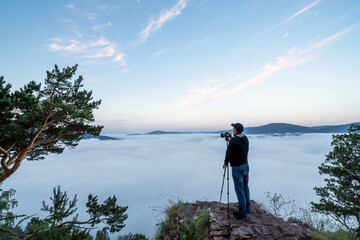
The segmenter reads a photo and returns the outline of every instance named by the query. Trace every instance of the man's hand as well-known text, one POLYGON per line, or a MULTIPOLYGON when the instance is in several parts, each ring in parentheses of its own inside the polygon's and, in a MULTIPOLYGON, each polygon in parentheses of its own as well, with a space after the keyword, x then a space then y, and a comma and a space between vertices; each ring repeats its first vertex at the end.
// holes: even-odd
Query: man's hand
POLYGON ((223 164, 223 169, 224 169, 228 166, 226 164, 223 164))

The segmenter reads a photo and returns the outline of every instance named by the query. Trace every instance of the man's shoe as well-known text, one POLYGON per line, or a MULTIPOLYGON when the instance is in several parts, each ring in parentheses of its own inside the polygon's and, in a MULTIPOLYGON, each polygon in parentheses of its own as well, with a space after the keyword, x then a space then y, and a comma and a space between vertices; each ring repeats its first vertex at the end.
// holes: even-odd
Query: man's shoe
POLYGON ((238 212, 234 212, 234 218, 238 220, 247 220, 248 219, 247 216, 243 216, 238 212))

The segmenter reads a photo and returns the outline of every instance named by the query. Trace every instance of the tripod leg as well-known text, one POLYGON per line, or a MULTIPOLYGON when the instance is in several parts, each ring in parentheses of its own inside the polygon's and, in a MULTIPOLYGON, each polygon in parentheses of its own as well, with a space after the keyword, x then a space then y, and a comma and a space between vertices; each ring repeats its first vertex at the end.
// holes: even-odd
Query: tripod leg
POLYGON ((222 183, 221 192, 220 197, 220 201, 221 203, 223 189, 225 177, 226 168, 225 167, 224 171, 222 183))
POLYGON ((228 207, 228 220, 229 218, 229 169, 227 166, 227 193, 228 207))

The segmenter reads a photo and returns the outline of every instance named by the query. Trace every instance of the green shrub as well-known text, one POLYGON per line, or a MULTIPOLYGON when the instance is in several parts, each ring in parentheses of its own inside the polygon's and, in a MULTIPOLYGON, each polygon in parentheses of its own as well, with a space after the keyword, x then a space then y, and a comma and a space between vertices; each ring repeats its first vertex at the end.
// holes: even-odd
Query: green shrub
POLYGON ((285 218, 286 221, 295 223, 308 229, 311 231, 311 237, 315 240, 355 240, 353 232, 346 229, 337 223, 333 221, 325 215, 318 212, 313 212, 311 208, 310 204, 306 203, 304 207, 300 207, 294 204, 294 201, 289 199, 289 197, 286 201, 282 195, 277 193, 273 194, 266 192, 266 195, 269 202, 267 206, 261 203, 261 208, 268 212, 272 216, 276 217, 276 216, 285 218), (284 209, 286 207, 291 209, 284 209))
POLYGON ((200 210, 197 215, 197 216, 194 220, 195 233, 194 237, 196 237, 193 239, 204 239, 206 236, 206 229, 209 224, 210 217, 207 211, 205 210, 200 210))
POLYGON ((119 240, 148 240, 148 239, 145 235, 137 233, 135 234, 130 233, 126 235, 121 235, 116 239, 119 240))
POLYGON ((341 229, 331 232, 320 232, 314 231, 311 233, 311 237, 315 240, 355 240, 355 239, 352 232, 341 229))
POLYGON ((195 217, 190 221, 181 221, 178 217, 177 212, 181 210, 185 206, 191 203, 186 203, 178 199, 178 202, 174 202, 164 210, 164 217, 162 221, 157 224, 158 228, 156 235, 156 239, 161 240, 170 240, 174 239, 185 240, 202 240, 207 236, 206 229, 209 223, 210 215, 204 210, 199 210, 195 217))

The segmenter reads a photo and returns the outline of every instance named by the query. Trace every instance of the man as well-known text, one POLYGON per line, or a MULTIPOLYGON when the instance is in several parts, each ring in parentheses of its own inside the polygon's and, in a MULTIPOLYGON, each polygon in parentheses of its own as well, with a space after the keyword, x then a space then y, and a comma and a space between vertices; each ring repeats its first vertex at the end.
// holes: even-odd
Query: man
POLYGON ((234 217, 237 219, 247 219, 247 213, 250 212, 250 197, 248 184, 249 178, 249 174, 248 155, 249 145, 248 138, 242 133, 244 129, 243 125, 239 123, 231 124, 233 128, 233 133, 234 137, 231 138, 227 149, 224 163, 223 168, 225 169, 229 162, 232 169, 232 173, 234 184, 235 190, 238 200, 238 206, 239 212, 234 212, 234 217))

